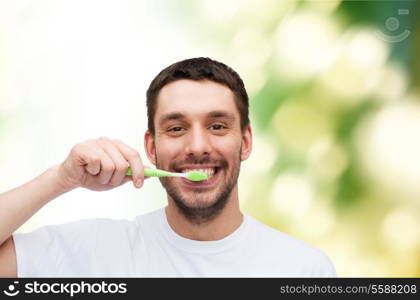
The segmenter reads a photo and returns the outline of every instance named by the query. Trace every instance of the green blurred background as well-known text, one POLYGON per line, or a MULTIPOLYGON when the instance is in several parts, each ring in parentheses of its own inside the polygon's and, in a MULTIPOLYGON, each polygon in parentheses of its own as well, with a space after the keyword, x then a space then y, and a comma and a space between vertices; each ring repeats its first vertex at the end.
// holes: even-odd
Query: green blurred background
MULTIPOLYGON (((143 135, 146 128, 145 92, 150 81, 161 69, 178 60, 198 56, 207 56, 230 65, 243 77, 250 97, 250 116, 254 131, 254 148, 250 159, 243 163, 239 182, 241 206, 244 212, 279 230, 304 240, 326 252, 335 264, 338 276, 371 277, 420 276, 420 60, 419 3, 415 1, 303 1, 250 0, 224 1, 219 0, 99 1, 46 1, 0 1, 0 164, 2 172, 0 191, 5 191, 32 178, 50 166, 61 162, 75 143, 102 135, 119 138, 138 149, 144 160, 143 135)), ((106 193, 74 191, 49 204, 18 230, 24 232, 48 224, 90 217, 128 218, 166 205, 165 193, 157 181, 150 181, 140 192, 127 185, 106 193)))

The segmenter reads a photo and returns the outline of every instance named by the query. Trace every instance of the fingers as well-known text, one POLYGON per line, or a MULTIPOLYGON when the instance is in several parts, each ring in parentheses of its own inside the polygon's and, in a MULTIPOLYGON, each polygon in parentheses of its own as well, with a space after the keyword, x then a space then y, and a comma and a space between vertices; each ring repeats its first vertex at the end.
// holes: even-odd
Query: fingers
POLYGON ((125 177, 126 172, 129 166, 127 161, 119 150, 111 140, 105 137, 102 137, 95 141, 102 147, 102 148, 105 153, 109 156, 113 163, 113 165, 109 170, 104 170, 105 174, 103 175, 108 181, 107 183, 113 186, 119 186, 123 181, 125 177))
POLYGON ((75 146, 72 155, 77 163, 76 164, 81 166, 88 175, 88 180, 83 180, 86 187, 93 189, 101 189, 100 185, 118 186, 132 180, 135 187, 139 188, 143 185, 144 177, 142 160, 138 152, 134 149, 125 144, 119 140, 115 139, 112 140, 106 137, 88 140, 75 146), (133 173, 132 176, 127 176, 126 173, 130 165, 133 173))
POLYGON ((132 178, 134 185, 138 188, 139 188, 143 185, 144 179, 144 167, 141 158, 139 154, 136 150, 125 144, 121 141, 117 139, 113 139, 114 144, 122 154, 124 157, 128 162, 132 170, 132 178))

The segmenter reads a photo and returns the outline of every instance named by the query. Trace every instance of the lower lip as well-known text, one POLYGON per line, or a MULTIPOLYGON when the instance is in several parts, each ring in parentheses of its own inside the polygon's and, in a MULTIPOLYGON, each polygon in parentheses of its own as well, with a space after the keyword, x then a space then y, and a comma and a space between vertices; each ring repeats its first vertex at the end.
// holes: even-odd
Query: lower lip
POLYGON ((182 181, 185 185, 193 187, 204 187, 212 185, 213 183, 217 181, 218 178, 220 173, 221 173, 221 169, 219 168, 215 174, 210 178, 206 180, 202 181, 191 181, 185 178, 181 178, 182 181))

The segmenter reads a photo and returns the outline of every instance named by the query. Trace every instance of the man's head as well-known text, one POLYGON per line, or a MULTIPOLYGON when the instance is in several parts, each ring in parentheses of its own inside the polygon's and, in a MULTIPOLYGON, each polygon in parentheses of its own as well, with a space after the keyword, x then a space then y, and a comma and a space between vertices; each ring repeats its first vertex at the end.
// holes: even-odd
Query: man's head
POLYGON ((147 92, 148 130, 145 136, 145 145, 148 158, 159 168, 176 172, 183 172, 189 169, 207 169, 215 174, 206 181, 193 183, 181 178, 160 178, 161 183, 182 214, 193 223, 206 223, 218 215, 231 197, 237 197, 237 182, 241 162, 249 156, 252 146, 252 134, 248 116, 248 97, 242 81, 236 72, 222 63, 206 58, 194 58, 175 63, 160 72, 152 82, 147 92), (236 194, 232 195, 232 189, 236 194))

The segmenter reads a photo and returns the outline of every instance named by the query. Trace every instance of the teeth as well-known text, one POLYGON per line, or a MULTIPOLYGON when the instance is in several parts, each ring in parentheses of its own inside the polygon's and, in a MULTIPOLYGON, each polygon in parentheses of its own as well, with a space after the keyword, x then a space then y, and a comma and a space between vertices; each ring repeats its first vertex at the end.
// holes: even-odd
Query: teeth
POLYGON ((208 168, 204 169, 184 169, 180 171, 184 173, 190 171, 198 171, 206 173, 209 177, 212 177, 213 176, 215 172, 215 168, 208 168))

